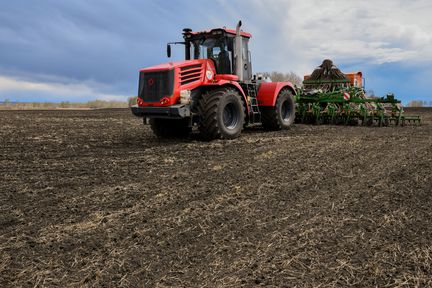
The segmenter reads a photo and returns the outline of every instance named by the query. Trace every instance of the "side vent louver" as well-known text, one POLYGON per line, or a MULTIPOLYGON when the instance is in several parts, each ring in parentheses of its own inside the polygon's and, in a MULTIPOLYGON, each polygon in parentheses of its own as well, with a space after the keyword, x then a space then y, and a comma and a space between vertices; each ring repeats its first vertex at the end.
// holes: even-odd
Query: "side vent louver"
POLYGON ((192 65, 180 68, 180 85, 185 85, 197 81, 201 80, 202 75, 202 64, 194 64, 196 65, 192 65))

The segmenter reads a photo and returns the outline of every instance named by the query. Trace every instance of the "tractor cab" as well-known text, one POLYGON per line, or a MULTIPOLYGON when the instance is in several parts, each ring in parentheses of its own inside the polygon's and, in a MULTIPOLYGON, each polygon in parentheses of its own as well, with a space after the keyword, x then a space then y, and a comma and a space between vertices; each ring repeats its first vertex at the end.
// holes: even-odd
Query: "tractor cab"
POLYGON ((185 60, 204 59, 210 59, 214 62, 217 74, 223 74, 238 75, 240 81, 246 82, 252 79, 252 69, 250 53, 248 46, 249 39, 251 38, 251 34, 244 32, 240 32, 240 39, 236 40, 236 31, 224 28, 218 28, 207 31, 195 32, 187 28, 183 30, 184 42, 177 42, 169 43, 167 49, 169 58, 171 49, 170 44, 185 44, 185 60), (241 59, 236 59, 237 51, 241 50, 240 54, 241 59), (241 72, 241 76, 239 74, 238 67, 241 72))

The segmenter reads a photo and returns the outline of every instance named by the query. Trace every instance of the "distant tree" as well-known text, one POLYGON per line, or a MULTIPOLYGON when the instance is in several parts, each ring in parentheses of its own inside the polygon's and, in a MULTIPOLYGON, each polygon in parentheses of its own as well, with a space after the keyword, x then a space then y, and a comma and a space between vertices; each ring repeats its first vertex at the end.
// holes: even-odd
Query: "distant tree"
POLYGON ((5 99, 2 104, 0 101, 0 105, 1 104, 5 107, 3 108, 8 108, 12 106, 11 104, 12 104, 11 100, 7 99, 5 99))
POLYGON ((274 82, 284 82, 288 81, 295 85, 299 87, 302 85, 302 78, 295 73, 294 72, 284 73, 273 71, 274 72, 269 72, 257 73, 263 75, 264 77, 268 77, 274 82))
POLYGON ((416 100, 412 100, 408 103, 408 107, 423 107, 427 106, 427 102, 426 101, 416 100))
POLYGON ((375 94, 373 90, 367 90, 366 92, 366 96, 370 98, 377 98, 377 96, 375 94))
POLYGON ((59 107, 64 108, 69 108, 70 106, 70 102, 68 101, 62 101, 59 105, 59 107))

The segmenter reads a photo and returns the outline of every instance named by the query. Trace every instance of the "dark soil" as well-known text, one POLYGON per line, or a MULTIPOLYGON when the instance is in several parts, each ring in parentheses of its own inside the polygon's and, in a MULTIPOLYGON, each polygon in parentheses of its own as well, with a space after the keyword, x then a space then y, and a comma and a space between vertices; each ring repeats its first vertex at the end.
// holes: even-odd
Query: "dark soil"
POLYGON ((195 135, 183 140, 162 141, 155 138, 148 127, 126 110, 62 111, 0 111, 0 287, 62 287, 66 286, 121 287, 230 287, 259 285, 281 287, 424 287, 432 285, 432 109, 419 109, 411 112, 423 116, 423 125, 419 127, 360 127, 296 125, 289 131, 263 132, 259 127, 247 129, 237 140, 205 142, 195 135))

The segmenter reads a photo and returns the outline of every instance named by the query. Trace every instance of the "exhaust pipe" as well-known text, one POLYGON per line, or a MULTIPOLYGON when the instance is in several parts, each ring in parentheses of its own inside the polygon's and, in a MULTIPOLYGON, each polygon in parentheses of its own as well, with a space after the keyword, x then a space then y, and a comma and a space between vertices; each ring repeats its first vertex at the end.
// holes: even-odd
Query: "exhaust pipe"
POLYGON ((238 77, 240 81, 243 81, 243 65, 242 46, 242 37, 240 34, 240 28, 243 22, 239 21, 236 27, 235 46, 235 61, 236 71, 235 73, 238 77))

